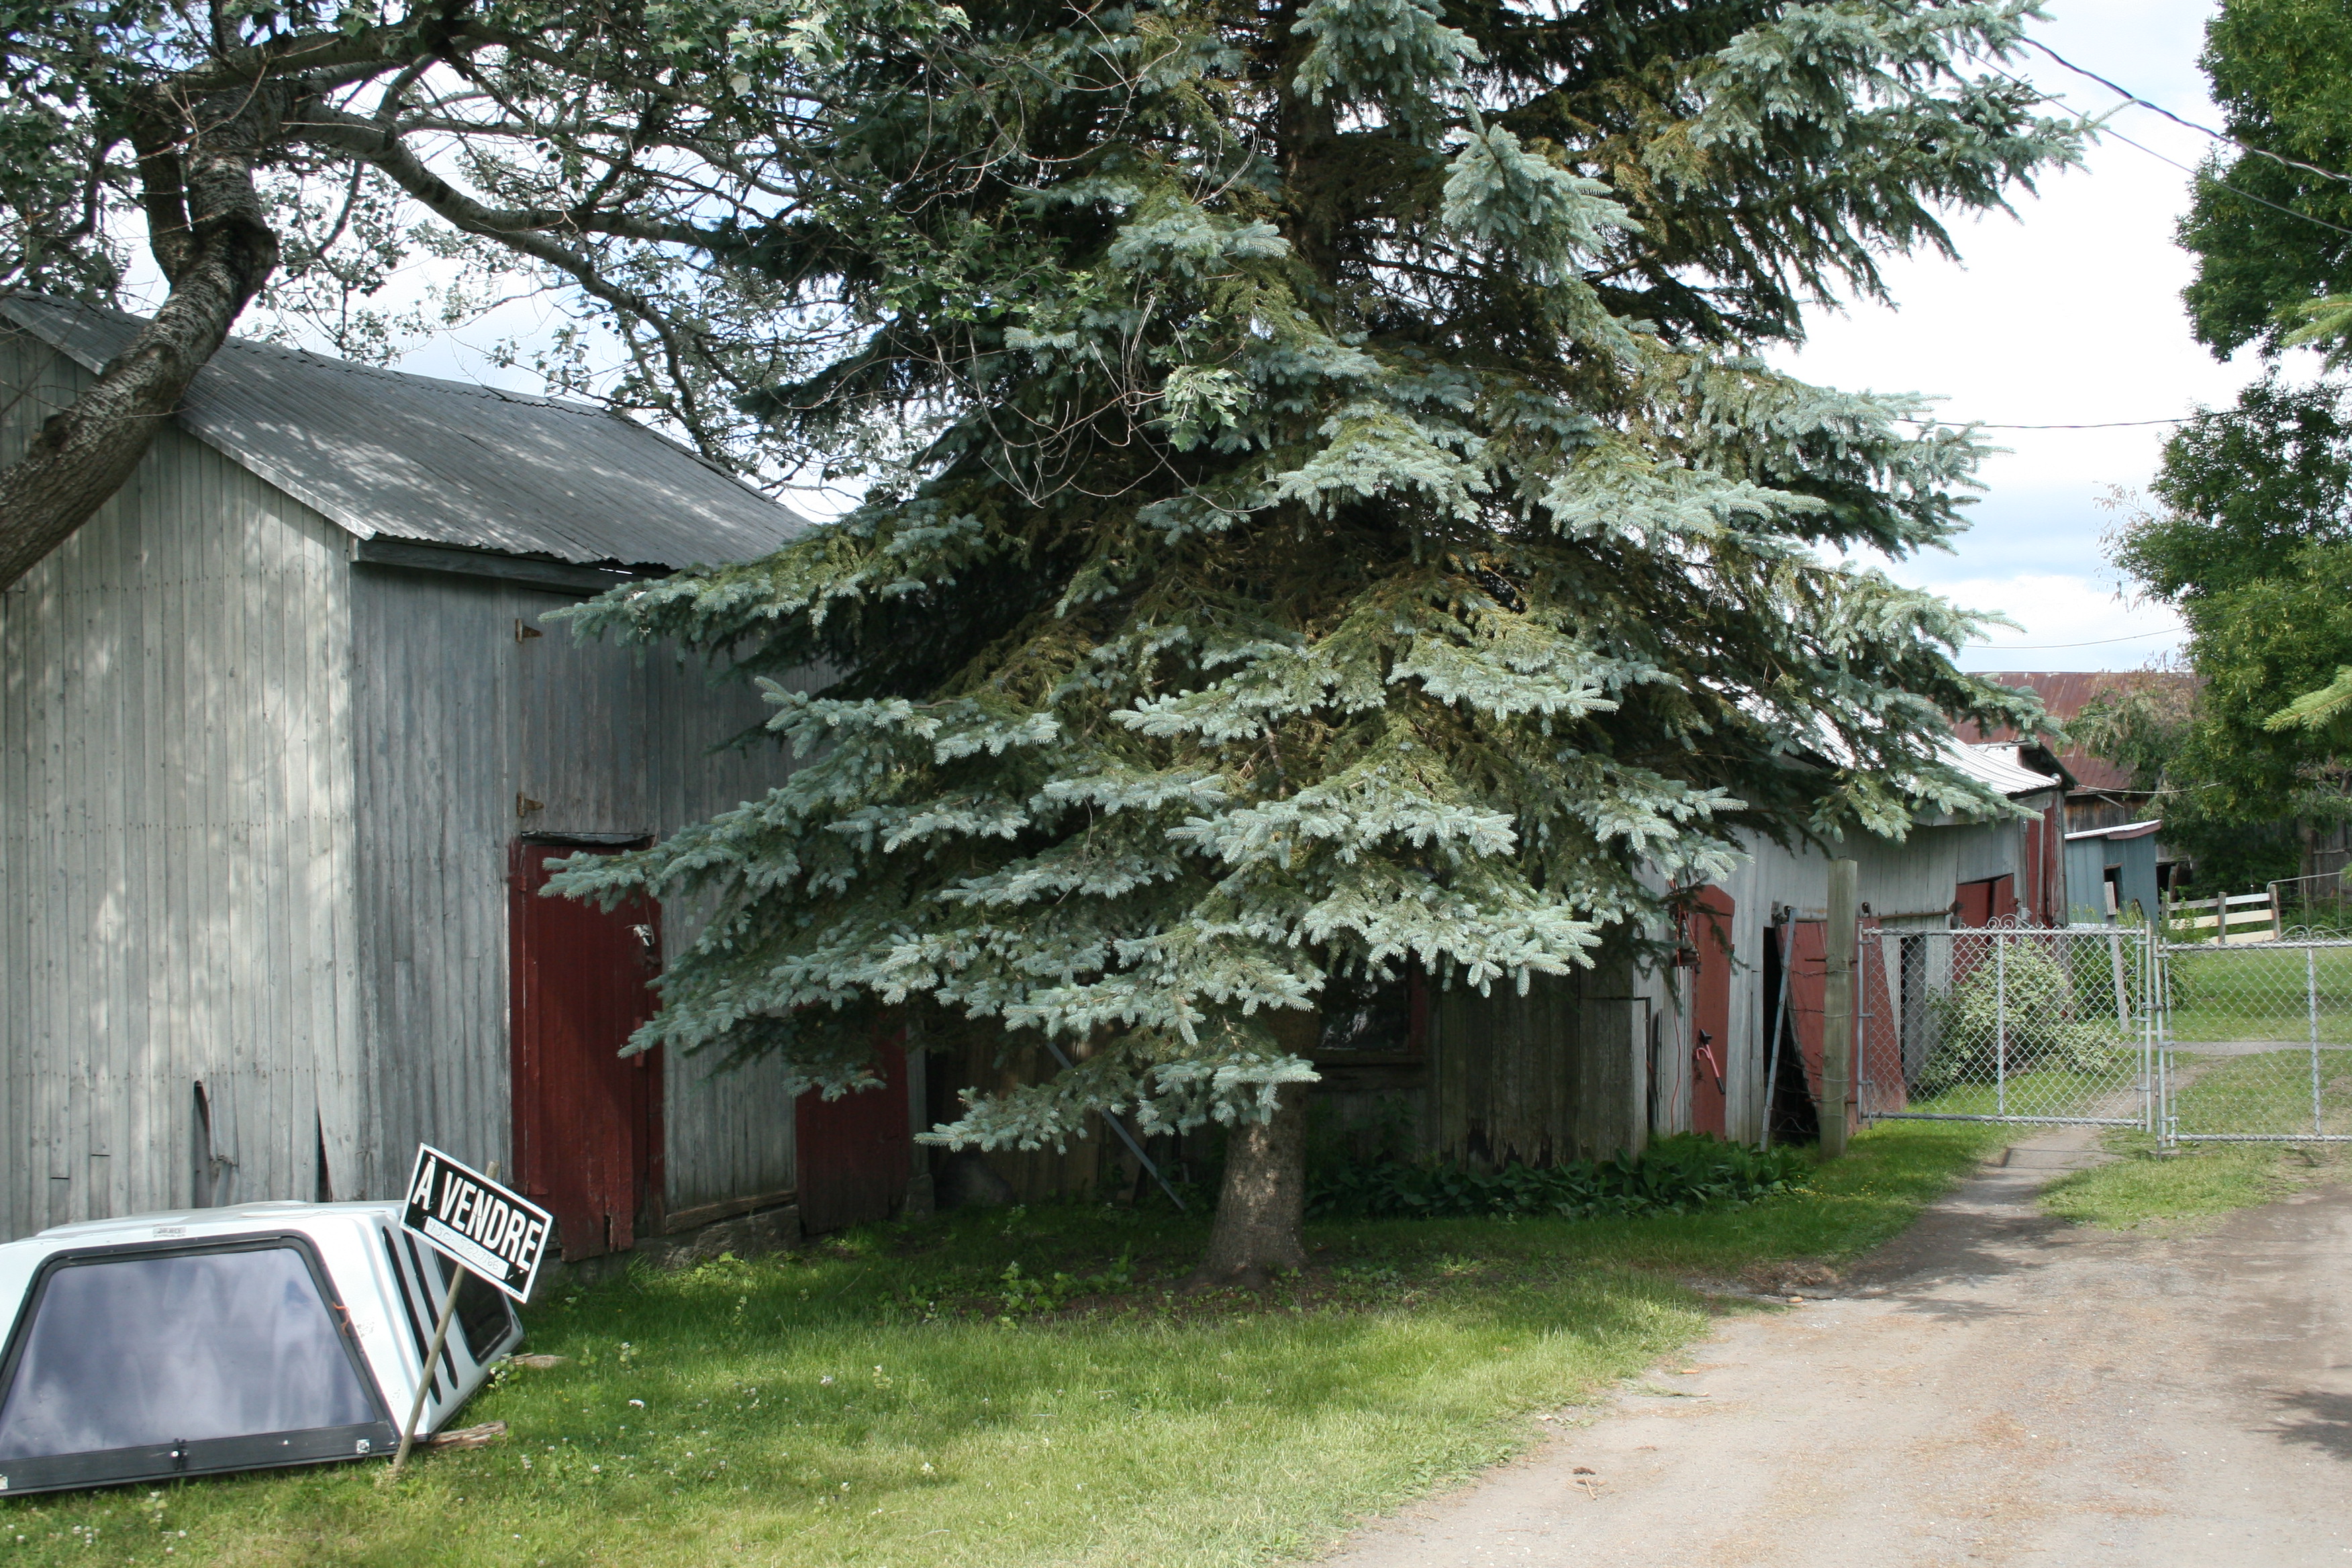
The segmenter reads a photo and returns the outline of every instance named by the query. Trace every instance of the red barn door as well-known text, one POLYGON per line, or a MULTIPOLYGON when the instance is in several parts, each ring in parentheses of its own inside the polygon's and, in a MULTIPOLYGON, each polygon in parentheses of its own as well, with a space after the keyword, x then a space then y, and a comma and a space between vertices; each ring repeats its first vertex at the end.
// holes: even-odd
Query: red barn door
POLYGON ((1969 928, 1981 928, 2015 916, 2018 907, 2013 876, 2006 874, 1993 878, 1958 884, 1956 890, 1958 925, 1969 928))
POLYGON ((890 1217, 902 1206, 908 1183, 913 1148, 904 1029, 892 1029, 877 1038, 877 1065, 886 1080, 881 1087, 856 1091, 828 1102, 814 1090, 802 1094, 796 1105, 796 1147, 798 1201, 802 1228, 810 1234, 822 1234, 890 1217))
POLYGON ((1826 921, 1798 918, 1786 925, 1790 946, 1784 973, 1789 991, 1787 1014, 1803 1065, 1808 1096, 1818 1105, 1822 1095, 1823 1066, 1822 1044, 1826 997, 1826 921))
POLYGON ((649 983, 660 968, 658 908, 650 900, 635 900, 607 911, 573 900, 543 896, 549 863, 583 852, 579 847, 517 843, 513 850, 510 889, 514 1180, 558 1217, 563 1258, 573 1260, 632 1247, 641 1213, 652 1217, 660 1194, 660 1053, 621 1057, 628 1037, 656 1008, 649 983))
POLYGON ((1727 1129, 1726 1061, 1728 1044, 1732 965, 1732 921, 1736 905, 1730 895, 1711 885, 1700 890, 1685 917, 1685 937, 1696 956, 1690 980, 1689 1048, 1691 1067, 1691 1128, 1696 1131, 1723 1137, 1727 1129))

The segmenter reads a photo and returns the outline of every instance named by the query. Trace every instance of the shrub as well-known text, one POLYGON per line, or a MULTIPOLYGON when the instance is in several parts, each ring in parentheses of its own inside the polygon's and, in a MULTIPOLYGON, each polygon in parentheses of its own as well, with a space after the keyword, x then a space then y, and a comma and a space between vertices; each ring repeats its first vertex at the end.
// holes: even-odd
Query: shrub
POLYGON ((1659 1138, 1641 1155, 1566 1163, 1537 1170, 1517 1162, 1490 1173, 1439 1162, 1409 1162, 1385 1153, 1367 1160, 1327 1163, 1309 1171, 1308 1213, 1315 1217, 1438 1218, 1552 1215, 1571 1218, 1693 1211, 1746 1204, 1765 1196, 1800 1190, 1809 1163, 1802 1152, 1788 1149, 1763 1151, 1703 1135, 1686 1134, 1659 1138))
MULTIPOLYGON (((2039 943, 2010 942, 2002 963, 1987 954, 1960 980, 1929 1002, 1937 1045, 1913 1091, 1925 1099, 1958 1086, 1993 1083, 2004 1055, 2007 1077, 2044 1070, 2101 1075, 2113 1070, 2117 1061, 2112 1026, 2085 1021, 2083 1002, 2059 960, 2039 943)), ((2099 973, 2100 1001, 2112 1006, 2112 982, 2099 973)))

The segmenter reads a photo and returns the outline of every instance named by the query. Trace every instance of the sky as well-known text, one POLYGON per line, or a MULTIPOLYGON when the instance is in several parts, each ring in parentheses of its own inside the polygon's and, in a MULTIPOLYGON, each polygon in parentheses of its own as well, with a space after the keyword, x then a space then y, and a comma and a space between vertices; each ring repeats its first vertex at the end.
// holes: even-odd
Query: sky
MULTIPOLYGON (((1805 348, 1779 361, 1815 383, 1848 389, 1937 395, 1943 416, 2000 425, 2080 425, 2175 418, 2201 405, 2228 404, 2263 368, 2251 351, 2223 365, 2192 339, 2179 296, 2193 268, 2171 237, 2189 199, 2189 175, 2151 153, 2193 167, 2213 143, 2144 109, 2126 108, 2108 125, 2148 152, 2109 137, 2089 151, 2082 167, 2041 181, 2039 194, 2016 200, 2017 217, 1995 215, 1953 229, 1960 258, 1902 258, 1886 268, 1894 304, 1820 315, 1805 348)), ((2099 503, 2115 488, 2144 492, 2171 426, 2154 424, 2098 430, 1990 430, 1985 437, 2009 450, 1985 464, 1971 527, 1954 550, 1885 565, 1893 577, 2019 623, 1963 653, 1963 667, 1979 670, 2134 669, 2178 650, 2177 617, 2164 606, 2133 604, 2105 560, 2101 539, 2116 516, 2099 503)), ((2031 30, 2061 56, 2194 121, 2219 126, 2196 60, 2213 5, 2200 0, 2047 0, 2048 20, 2031 30)), ((2077 110, 2100 114, 2118 103, 2116 95, 2039 56, 2020 73, 2077 110)))
MULTIPOLYGON (((2175 419, 2202 405, 2225 405, 2263 369, 2251 352, 2224 365, 2192 340, 2179 297, 2192 263, 2172 240, 2195 165, 2212 142, 2144 109, 2125 107, 2108 124, 2140 147, 2109 137, 2090 149, 2081 167, 2042 178, 2037 195, 2018 194, 2015 212, 1955 225, 1958 262, 1933 256, 1892 258, 1885 269, 1893 303, 1817 313, 1807 345, 1775 359, 1814 383, 1847 389, 1932 394, 1944 417, 2000 425, 2097 425, 2175 419)), ((1962 653, 1963 667, 1981 670, 2139 668, 2178 651, 2177 618, 2163 606, 2133 604, 2105 560, 2101 540, 2116 517, 2100 502, 2114 490, 2144 491, 2171 425, 2147 422, 2102 429, 1998 429, 1985 437, 2008 449, 1984 465, 1972 525, 1952 552, 1880 564, 1899 580, 2018 623, 1962 653)), ((2219 125, 2196 60, 2213 5, 2205 0, 2044 0, 2049 17, 2032 31, 2066 58, 2192 121, 2219 125)), ((520 386, 529 378, 492 364, 487 352, 502 337, 533 335, 546 307, 520 304, 450 336, 429 340, 402 363, 417 372, 520 386)), ((2105 113, 2118 97, 2036 54, 2016 70, 2078 111, 2105 113)))

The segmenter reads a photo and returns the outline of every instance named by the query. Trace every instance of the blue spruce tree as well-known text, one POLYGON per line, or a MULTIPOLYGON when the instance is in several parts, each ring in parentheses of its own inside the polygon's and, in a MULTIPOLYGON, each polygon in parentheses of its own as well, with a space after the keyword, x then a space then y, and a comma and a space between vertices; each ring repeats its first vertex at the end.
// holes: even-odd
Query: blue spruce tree
POLYGON ((671 968, 640 1046, 784 1058, 798 1081, 835 1093, 868 1083, 876 1017, 904 1017, 921 1040, 1054 1038, 1076 1064, 1043 1083, 973 1099, 936 1140, 993 1148, 1061 1142, 1102 1110, 1157 1130, 1223 1123, 1230 1154, 1203 1278, 1245 1281, 1299 1263, 1303 1091, 1334 977, 1422 973, 1480 989, 1569 973, 1655 921, 1671 889, 1722 873, 1744 828, 1781 836, 1902 831, 1916 804, 2000 809, 1937 758, 1949 714, 2031 722, 2030 709, 1955 669, 1968 616, 1843 559, 1942 544, 1981 447, 1909 399, 1803 385, 1758 355, 1799 339, 1808 303, 1881 291, 1878 256, 1948 244, 1938 214, 1984 209, 2075 146, 2022 88, 1969 64, 2003 58, 2033 10, 2017 0, 1174 1, 1106 7, 983 3, 870 25, 840 9, 797 48, 793 200, 730 245, 744 296, 826 328, 822 354, 752 395, 749 410, 873 477, 866 503, 770 558, 611 595, 578 613, 583 631, 709 649, 755 678, 816 667, 822 690, 768 689, 796 767, 766 795, 646 851, 577 865, 569 892, 702 899, 718 917, 671 968))

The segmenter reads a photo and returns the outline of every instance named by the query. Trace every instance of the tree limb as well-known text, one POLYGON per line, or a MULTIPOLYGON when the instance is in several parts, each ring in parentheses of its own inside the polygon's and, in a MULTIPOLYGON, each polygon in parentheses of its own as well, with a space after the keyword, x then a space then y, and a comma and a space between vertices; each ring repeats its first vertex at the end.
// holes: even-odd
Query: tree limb
POLYGON ((0 586, 13 585, 66 540, 125 483, 192 381, 278 263, 279 243, 265 219, 254 180, 255 162, 275 136, 282 116, 283 92, 250 86, 193 105, 195 132, 179 152, 141 144, 141 171, 158 182, 143 193, 151 213, 184 214, 178 225, 161 229, 155 258, 172 282, 169 296, 127 347, 70 405, 47 421, 23 458, 0 472, 0 586))

